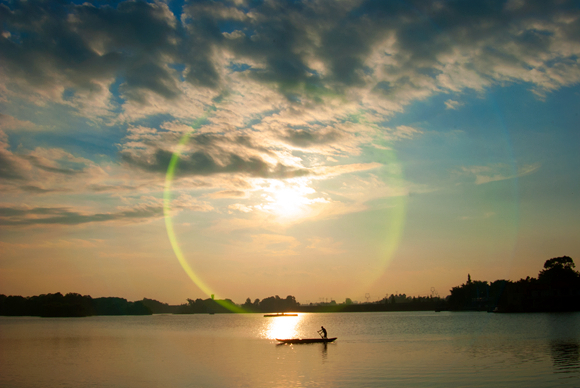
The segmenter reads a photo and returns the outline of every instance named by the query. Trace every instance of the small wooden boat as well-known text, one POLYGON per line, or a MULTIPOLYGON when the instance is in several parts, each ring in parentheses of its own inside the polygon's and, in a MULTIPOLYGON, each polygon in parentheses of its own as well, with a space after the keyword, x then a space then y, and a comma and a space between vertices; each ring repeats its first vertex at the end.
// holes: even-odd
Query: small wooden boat
POLYGON ((334 337, 332 338, 305 338, 283 339, 275 339, 278 341, 282 343, 293 344, 314 343, 326 343, 335 341, 338 337, 334 337))
POLYGON ((265 314, 264 317, 283 317, 294 316, 298 316, 298 314, 292 313, 278 313, 274 314, 265 314))

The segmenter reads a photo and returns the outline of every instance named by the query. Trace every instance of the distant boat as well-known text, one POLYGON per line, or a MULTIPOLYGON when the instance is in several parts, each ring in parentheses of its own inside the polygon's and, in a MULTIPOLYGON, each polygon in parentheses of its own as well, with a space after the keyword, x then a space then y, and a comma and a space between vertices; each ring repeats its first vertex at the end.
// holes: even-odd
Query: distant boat
POLYGON ((307 338, 301 339, 303 338, 285 339, 275 339, 278 341, 282 343, 293 344, 314 343, 326 343, 335 341, 338 337, 334 337, 332 338, 307 338))
POLYGON ((278 313, 274 314, 265 314, 264 317, 283 317, 294 316, 298 316, 298 314, 292 313, 278 313))

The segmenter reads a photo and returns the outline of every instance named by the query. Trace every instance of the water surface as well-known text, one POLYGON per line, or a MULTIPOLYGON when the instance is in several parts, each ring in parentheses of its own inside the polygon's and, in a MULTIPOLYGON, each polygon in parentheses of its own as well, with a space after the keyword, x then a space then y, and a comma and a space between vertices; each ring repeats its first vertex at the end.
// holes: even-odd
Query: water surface
POLYGON ((264 318, 261 314, 171 315, 69 318, 0 317, 0 386, 5 387, 287 387, 493 387, 580 387, 580 313, 564 314, 508 314, 429 312, 385 312, 381 313, 351 313, 301 314, 297 317, 264 318), (279 345, 274 338, 315 337, 322 324, 328 329, 330 337, 339 337, 336 342, 328 344, 279 345))

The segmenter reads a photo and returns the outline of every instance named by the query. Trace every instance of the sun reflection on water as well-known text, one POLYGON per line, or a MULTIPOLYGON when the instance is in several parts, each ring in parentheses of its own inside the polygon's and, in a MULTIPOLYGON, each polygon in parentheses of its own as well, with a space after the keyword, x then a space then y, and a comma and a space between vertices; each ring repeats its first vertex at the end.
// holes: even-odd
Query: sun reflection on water
POLYGON ((284 339, 295 338, 299 337, 298 327, 303 317, 302 313, 297 316, 274 317, 268 318, 269 322, 267 326, 262 333, 262 336, 268 339, 284 339))

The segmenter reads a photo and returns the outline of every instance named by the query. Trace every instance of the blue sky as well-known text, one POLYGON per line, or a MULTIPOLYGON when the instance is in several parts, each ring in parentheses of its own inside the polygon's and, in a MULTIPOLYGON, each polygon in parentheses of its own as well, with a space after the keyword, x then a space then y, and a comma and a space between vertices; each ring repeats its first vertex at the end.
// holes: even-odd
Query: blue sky
POLYGON ((320 1, 76 2, 33 1, 0 2, 0 236, 0 293, 30 295, 52 292, 78 292, 95 296, 147 297, 173 303, 213 294, 241 303, 247 298, 294 295, 303 302, 325 298, 363 300, 367 292, 376 300, 388 294, 429 295, 433 286, 441 296, 470 277, 488 281, 536 276, 545 260, 559 256, 579 257, 580 173, 578 110, 580 99, 580 7, 574 1, 320 1))

